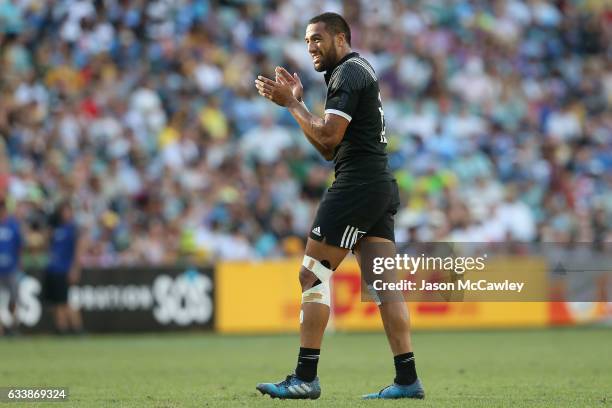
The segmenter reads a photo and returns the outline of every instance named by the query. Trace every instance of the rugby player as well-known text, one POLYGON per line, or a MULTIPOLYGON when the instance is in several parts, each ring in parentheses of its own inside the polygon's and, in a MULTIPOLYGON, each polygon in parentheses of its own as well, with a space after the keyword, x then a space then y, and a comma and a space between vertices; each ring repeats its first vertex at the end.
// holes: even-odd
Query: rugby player
MULTIPOLYGON (((324 13, 311 19, 306 29, 305 41, 316 71, 325 73, 327 92, 324 118, 313 115, 302 101, 303 87, 297 74, 292 75, 280 66, 275 69, 275 80, 260 76, 254 81, 259 94, 280 106, 287 108, 299 125, 308 141, 328 160, 333 160, 335 167, 335 180, 320 204, 307 243, 299 278, 302 290, 302 304, 300 316, 300 348, 295 372, 279 383, 262 383, 257 385, 257 390, 274 398, 293 399, 317 399, 321 392, 317 369, 323 335, 330 313, 330 277, 351 249, 359 263, 363 263, 362 243, 367 242, 383 242, 387 252, 384 256, 395 257, 394 230, 394 217, 399 205, 398 186, 387 165, 385 125, 377 75, 371 65, 351 49, 351 31, 344 18, 335 13, 324 13)), ((424 398, 424 390, 417 376, 411 344, 408 312, 404 302, 381 302, 379 307, 385 330, 394 358, 396 375, 393 383, 379 392, 363 395, 367 399, 424 398)))

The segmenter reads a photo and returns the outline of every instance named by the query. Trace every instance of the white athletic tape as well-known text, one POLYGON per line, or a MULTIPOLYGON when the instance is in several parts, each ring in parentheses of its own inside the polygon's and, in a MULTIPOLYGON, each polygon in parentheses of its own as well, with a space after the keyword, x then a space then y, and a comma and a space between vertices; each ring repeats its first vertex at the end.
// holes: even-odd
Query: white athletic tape
POLYGON ((329 281, 333 272, 332 270, 328 268, 323 265, 317 260, 309 256, 305 255, 303 259, 303 266, 310 271, 322 282, 329 281))
MULTIPOLYGON (((327 305, 329 308, 331 305, 331 293, 330 288, 329 281, 322 281, 322 282, 307 290, 302 293, 302 303, 318 303, 327 305)), ((303 320, 303 316, 301 316, 301 320, 303 320)))

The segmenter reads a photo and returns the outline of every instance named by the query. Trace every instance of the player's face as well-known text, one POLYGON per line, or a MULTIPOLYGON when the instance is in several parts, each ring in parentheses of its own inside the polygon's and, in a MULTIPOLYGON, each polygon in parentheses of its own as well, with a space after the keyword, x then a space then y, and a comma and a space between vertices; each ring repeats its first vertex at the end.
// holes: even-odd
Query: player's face
POLYGON ((306 31, 305 40, 308 47, 308 51, 313 60, 314 69, 319 72, 325 71, 333 67, 337 61, 337 53, 334 35, 328 32, 325 28, 325 24, 321 22, 313 24, 308 24, 306 31))

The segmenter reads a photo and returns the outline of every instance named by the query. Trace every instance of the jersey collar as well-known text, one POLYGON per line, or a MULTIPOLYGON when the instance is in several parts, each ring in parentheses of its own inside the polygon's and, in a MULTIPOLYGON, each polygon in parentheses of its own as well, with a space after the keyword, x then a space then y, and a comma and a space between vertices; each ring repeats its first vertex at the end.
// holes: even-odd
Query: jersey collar
POLYGON ((340 65, 349 59, 354 57, 358 57, 360 53, 354 52, 350 52, 345 56, 332 68, 326 71, 324 75, 325 81, 327 85, 335 69, 340 65))

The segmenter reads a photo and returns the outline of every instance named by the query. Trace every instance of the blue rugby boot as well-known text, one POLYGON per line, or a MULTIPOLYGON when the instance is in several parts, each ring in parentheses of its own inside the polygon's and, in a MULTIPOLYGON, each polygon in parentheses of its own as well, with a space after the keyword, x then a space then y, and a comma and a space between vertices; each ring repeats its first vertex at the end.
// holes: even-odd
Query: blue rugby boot
POLYGON ((415 382, 409 385, 400 385, 395 383, 386 387, 377 393, 366 394, 361 398, 366 399, 398 399, 403 398, 422 399, 426 396, 422 384, 418 378, 415 382))
POLYGON ((321 389, 318 377, 310 382, 306 382, 298 378, 295 374, 292 374, 287 376, 284 381, 277 383, 261 383, 256 386, 256 389, 264 395, 269 395, 273 398, 286 399, 318 399, 321 393, 321 389))

